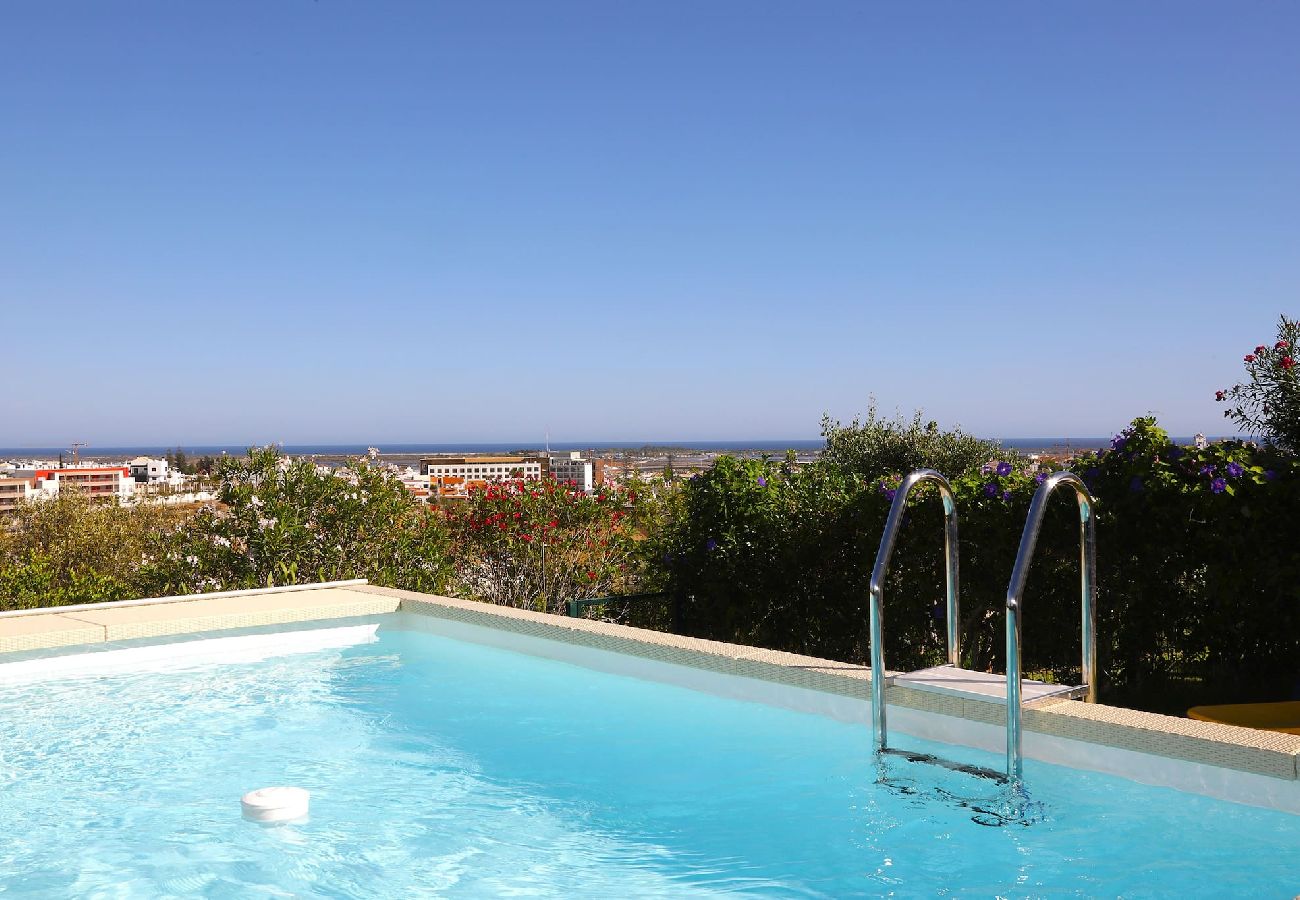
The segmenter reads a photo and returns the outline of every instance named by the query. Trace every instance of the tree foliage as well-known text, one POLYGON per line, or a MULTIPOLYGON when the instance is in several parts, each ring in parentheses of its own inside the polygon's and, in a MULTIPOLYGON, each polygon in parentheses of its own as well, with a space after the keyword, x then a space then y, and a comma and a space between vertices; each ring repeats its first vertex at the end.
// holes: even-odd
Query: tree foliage
POLYGON ((176 532, 180 516, 172 509, 144 505, 129 507, 90 498, 77 490, 65 490, 52 498, 21 503, 0 529, 0 608, 14 609, 134 598, 152 593, 159 579, 159 547, 176 532))
POLYGON ((879 414, 874 399, 870 402, 865 416, 855 417, 850 424, 844 425, 824 414, 821 424, 822 435, 826 443, 824 457, 828 462, 868 479, 898 472, 907 472, 920 468, 933 468, 949 476, 967 472, 995 458, 1007 456, 998 443, 969 435, 958 427, 944 431, 934 420, 925 420, 921 411, 917 410, 909 420, 898 414, 891 418, 879 414))
MULTIPOLYGON (((1098 635, 1104 697, 1165 709, 1234 697, 1213 695, 1226 684, 1237 698, 1285 699, 1296 685, 1295 660, 1300 654, 1300 528, 1293 513, 1300 501, 1300 463, 1271 449, 1229 440, 1199 450, 1175 446, 1151 418, 1139 418, 1117 436, 1110 449, 1080 458, 1073 465, 1097 498, 1099 608, 1098 635), (1197 696, 1181 698, 1168 687, 1189 680, 1200 686, 1197 696)), ((684 628, 695 635, 862 663, 868 658, 868 579, 900 472, 869 480, 828 458, 799 471, 761 461, 724 458, 683 488, 682 515, 669 522, 664 537, 671 582, 682 603, 684 628)), ((951 477, 960 515, 961 626, 964 664, 979 669, 1004 670, 1005 593, 1031 498, 1044 474, 1004 458, 951 477)), ((914 669, 943 661, 945 650, 942 510, 933 489, 914 492, 885 584, 886 659, 891 668, 914 669)), ((1025 670, 1054 681, 1077 681, 1080 655, 1078 515, 1064 491, 1049 506, 1026 591, 1023 642, 1025 670)))
POLYGON ((179 591, 223 590, 363 578, 378 584, 422 591, 441 591, 447 579, 447 533, 434 516, 396 479, 366 462, 354 461, 340 472, 321 471, 309 460, 288 458, 275 448, 251 449, 245 458, 222 458, 216 470, 218 504, 206 506, 176 535, 165 556, 171 567, 168 588, 179 591))
POLYGON ((563 614, 567 601, 635 592, 646 584, 647 564, 640 545, 657 507, 653 484, 635 482, 623 487, 601 487, 589 496, 570 484, 547 479, 516 479, 473 491, 467 502, 443 508, 452 535, 454 551, 452 590, 460 597, 563 614))

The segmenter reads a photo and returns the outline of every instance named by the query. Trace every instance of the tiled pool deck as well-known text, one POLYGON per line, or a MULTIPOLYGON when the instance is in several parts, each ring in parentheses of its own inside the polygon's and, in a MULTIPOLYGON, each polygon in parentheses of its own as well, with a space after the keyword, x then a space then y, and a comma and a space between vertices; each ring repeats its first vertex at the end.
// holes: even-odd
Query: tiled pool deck
MULTIPOLYGON (((118 604, 71 607, 0 615, 0 654, 207 632, 405 612, 728 675, 837 695, 866 703, 871 699, 869 667, 792 654, 368 585, 348 582, 329 585, 236 592, 118 604)), ((1067 700, 1050 700, 1024 711, 1025 735, 1074 742, 1076 762, 1079 746, 1132 752, 1294 783, 1300 773, 1300 736, 1262 731, 1067 700)), ((887 702, 901 714, 910 709, 1001 730, 1006 722, 1004 706, 893 684, 887 688, 887 702)), ((1293 807, 1300 787, 1271 782, 1293 799, 1280 806, 1293 807)))

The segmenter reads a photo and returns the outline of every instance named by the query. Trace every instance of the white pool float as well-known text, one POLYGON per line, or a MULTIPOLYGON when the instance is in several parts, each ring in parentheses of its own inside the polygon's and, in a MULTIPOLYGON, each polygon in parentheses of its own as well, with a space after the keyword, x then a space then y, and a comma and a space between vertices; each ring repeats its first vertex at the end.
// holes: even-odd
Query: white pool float
POLYGON ((248 820, 263 823, 274 823, 287 822, 305 818, 308 814, 310 797, 309 791, 295 787, 267 787, 248 792, 241 799, 243 817, 248 820))

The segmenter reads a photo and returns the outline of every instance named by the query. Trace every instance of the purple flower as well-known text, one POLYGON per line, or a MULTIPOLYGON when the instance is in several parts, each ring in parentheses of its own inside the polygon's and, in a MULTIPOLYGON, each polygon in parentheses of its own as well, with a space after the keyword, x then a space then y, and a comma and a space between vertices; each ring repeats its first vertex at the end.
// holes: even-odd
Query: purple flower
POLYGON ((993 470, 992 464, 984 464, 980 469, 981 474, 991 474, 993 470))
POLYGON ((997 464, 996 473, 999 477, 1004 477, 1012 473, 1012 465, 1008 462, 1002 461, 997 464))
POLYGON ((1226 468, 1228 475, 1233 478, 1240 477, 1243 473, 1243 469, 1237 462, 1229 462, 1226 468))
POLYGON ((1004 490, 1002 493, 1002 498, 1004 502, 1010 502, 1012 498, 1011 490, 1004 490))
POLYGON ((887 489, 884 493, 888 500, 892 503, 896 495, 896 489, 887 489))
POLYGON ((718 545, 715 539, 709 538, 706 542, 706 548, 708 551, 712 551, 716 550, 718 545))
POLYGON ((1216 466, 1209 464, 1204 464, 1200 470, 1200 474, 1204 476, 1213 476, 1216 471, 1216 466))
POLYGON ((767 481, 764 476, 760 475, 757 480, 758 487, 767 487, 767 481))
POLYGON ((1039 473, 1035 475, 1034 481, 1036 485, 1042 485, 1048 476, 1044 473, 1039 473))
POLYGON ((999 486, 995 483, 989 482, 984 487, 984 492, 991 497, 997 496, 999 492, 999 486))
POLYGON ((1223 493, 1227 486, 1225 479, 1221 478, 1215 478, 1211 483, 1211 489, 1213 493, 1218 494, 1223 493))
POLYGON ((1116 435, 1111 442, 1111 449, 1118 451, 1124 449, 1127 443, 1127 438, 1122 433, 1116 435))
POLYGON ((1274 470, 1269 469, 1263 473, 1266 480, 1270 481, 1275 480, 1276 474, 1274 470))
POLYGON ((1144 488, 1142 479, 1138 476, 1135 476, 1131 479, 1129 487, 1131 492, 1141 492, 1144 488))

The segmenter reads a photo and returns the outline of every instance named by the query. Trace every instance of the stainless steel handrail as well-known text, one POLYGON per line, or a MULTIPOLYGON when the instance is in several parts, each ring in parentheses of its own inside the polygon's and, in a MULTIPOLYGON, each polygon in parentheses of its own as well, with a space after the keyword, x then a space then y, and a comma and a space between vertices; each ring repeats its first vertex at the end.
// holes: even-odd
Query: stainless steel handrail
POLYGON ((960 644, 958 595, 959 589, 959 563, 958 520, 954 495, 950 484, 943 475, 933 469, 921 469, 907 475, 894 494, 870 580, 870 647, 871 657, 874 748, 878 751, 885 749, 887 732, 884 693, 885 671, 882 629, 884 583, 905 510, 907 497, 912 488, 923 482, 934 482, 940 490, 945 516, 946 599, 948 658, 950 664, 959 666, 960 644))
POLYGON ((1064 485, 1073 488, 1077 499, 1080 521, 1080 556, 1082 603, 1082 646, 1081 669, 1087 691, 1086 702, 1097 702, 1095 621, 1096 609, 1096 549, 1094 501, 1082 479, 1070 472, 1058 472, 1047 477, 1033 497, 1007 591, 1006 649, 1007 663, 1007 776, 1018 781, 1022 776, 1021 681, 1021 663, 1020 656, 1021 622, 1020 615, 1026 579, 1049 497, 1057 487, 1064 485))

